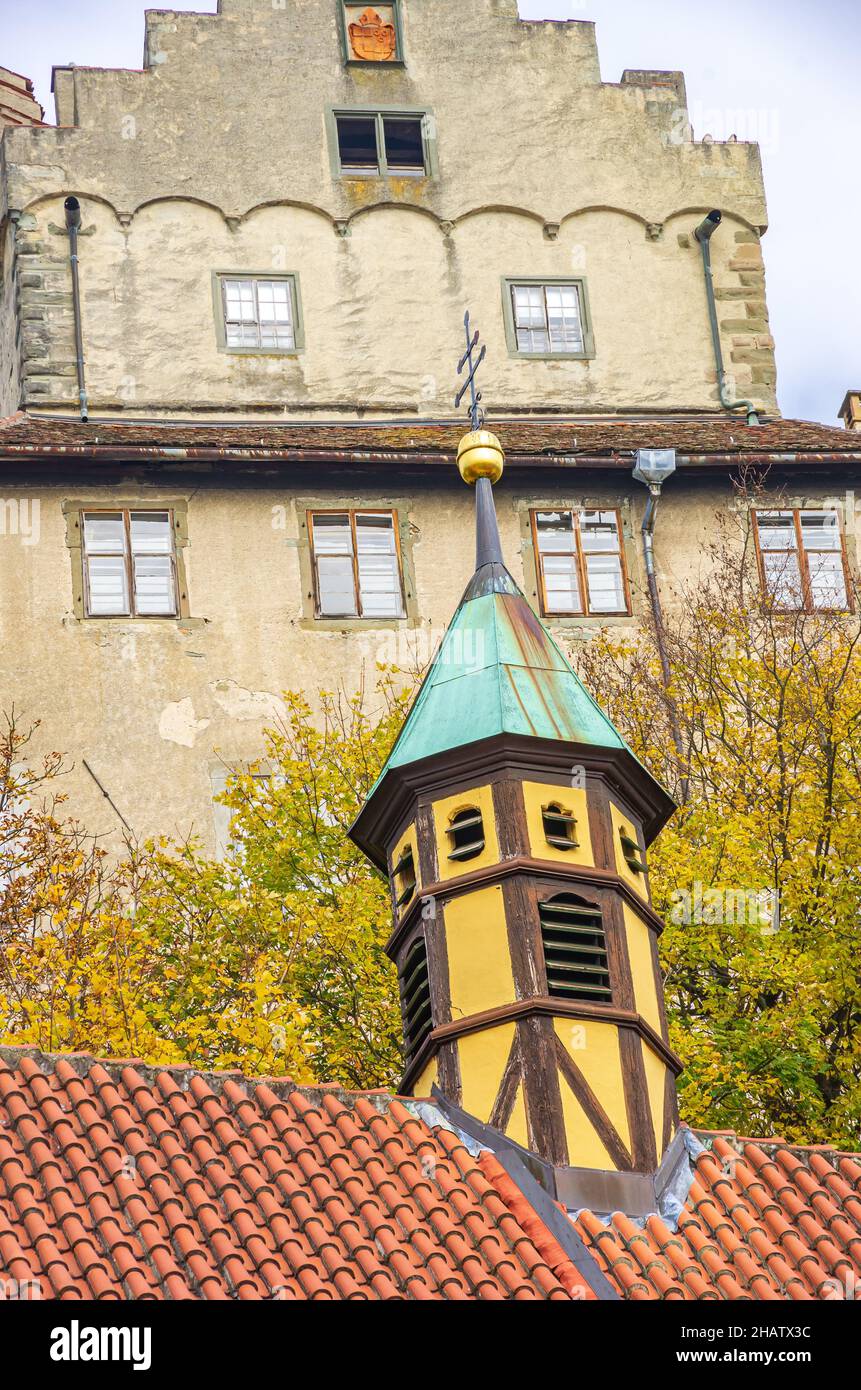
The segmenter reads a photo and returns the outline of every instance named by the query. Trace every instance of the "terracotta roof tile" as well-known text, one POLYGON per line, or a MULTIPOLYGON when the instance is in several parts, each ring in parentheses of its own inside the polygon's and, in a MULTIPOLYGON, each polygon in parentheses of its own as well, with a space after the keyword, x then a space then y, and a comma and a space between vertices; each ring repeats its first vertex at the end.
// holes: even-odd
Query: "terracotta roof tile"
POLYGON ((381 1093, 349 1095, 328 1087, 301 1091, 286 1081, 244 1082, 233 1074, 206 1076, 187 1068, 158 1069, 131 1062, 98 1062, 88 1057, 46 1057, 26 1049, 0 1050, 0 1276, 40 1283, 42 1296, 69 1299, 117 1298, 222 1299, 581 1299, 595 1296, 492 1154, 475 1160, 455 1134, 426 1124, 408 1104, 381 1093))
MULTIPOLYGON (((298 1089, 287 1081, 246 1081, 234 1074, 204 1075, 189 1068, 156 1069, 136 1062, 98 1062, 87 1056, 46 1057, 29 1049, 0 1048, 0 1275, 24 1283, 38 1281, 41 1296, 65 1299, 235 1299, 592 1300, 597 1294, 493 1152, 484 1149, 476 1158, 444 1123, 431 1128, 414 1104, 382 1093, 347 1094, 335 1088, 298 1089)), ((861 1299, 861 1155, 709 1133, 675 1231, 657 1214, 644 1220, 577 1212, 573 1224, 598 1267, 623 1297, 639 1301, 861 1299)))
POLYGON ((590 1212, 577 1213, 575 1226, 623 1297, 774 1300, 861 1299, 861 1163, 858 1155, 842 1155, 826 1148, 793 1147, 776 1140, 755 1141, 725 1134, 700 1135, 710 1146, 697 1158, 694 1181, 674 1234, 657 1215, 640 1224, 617 1212, 606 1222, 590 1212))
MULTIPOLYGON (((0 458, 70 458, 90 455, 113 458, 156 456, 161 449, 199 451, 210 457, 308 459, 312 461, 346 456, 360 462, 401 454, 405 461, 451 462, 466 427, 465 422, 425 423, 421 421, 293 424, 264 421, 255 423, 106 421, 52 418, 20 412, 0 422, 0 458)), ((707 462, 710 455, 734 458, 779 456, 790 461, 796 454, 814 462, 826 458, 861 459, 861 435, 840 428, 807 421, 766 418, 760 426, 748 427, 743 418, 712 414, 674 418, 502 419, 491 422, 512 462, 550 456, 574 464, 592 459, 627 467, 636 448, 676 448, 682 459, 707 462)))

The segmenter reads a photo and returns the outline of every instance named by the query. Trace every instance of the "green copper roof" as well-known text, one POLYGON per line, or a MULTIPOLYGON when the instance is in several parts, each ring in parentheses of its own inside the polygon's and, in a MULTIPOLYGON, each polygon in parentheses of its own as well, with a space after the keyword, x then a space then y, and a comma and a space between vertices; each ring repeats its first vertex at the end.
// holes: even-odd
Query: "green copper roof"
POLYGON ((391 769, 504 733, 592 745, 601 748, 625 749, 627 745, 576 676, 571 666, 531 608, 504 565, 495 561, 478 568, 457 610, 377 784, 391 769))

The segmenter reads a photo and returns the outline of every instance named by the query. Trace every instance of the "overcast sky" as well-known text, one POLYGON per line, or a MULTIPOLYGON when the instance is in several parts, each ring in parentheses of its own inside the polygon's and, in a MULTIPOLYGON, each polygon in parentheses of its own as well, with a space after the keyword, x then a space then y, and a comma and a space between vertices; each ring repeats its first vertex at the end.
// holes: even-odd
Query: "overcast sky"
MULTIPOLYGON (((861 137, 861 2, 851 0, 723 0, 716 4, 671 0, 519 0, 523 18, 567 18, 596 20, 603 80, 618 81, 624 67, 683 69, 696 136, 758 138, 762 146, 771 226, 764 243, 772 327, 777 342, 779 399, 784 414, 833 422, 846 389, 861 387, 861 276, 858 265, 861 236, 861 181, 858 150, 861 137)), ((49 75, 52 63, 139 68, 142 54, 144 0, 27 0, 0 0, 0 63, 33 78, 49 119, 54 119, 49 75)), ((214 0, 166 7, 195 10, 215 9, 214 0)), ((490 69, 483 80, 500 81, 500 101, 505 99, 504 76, 490 69)))

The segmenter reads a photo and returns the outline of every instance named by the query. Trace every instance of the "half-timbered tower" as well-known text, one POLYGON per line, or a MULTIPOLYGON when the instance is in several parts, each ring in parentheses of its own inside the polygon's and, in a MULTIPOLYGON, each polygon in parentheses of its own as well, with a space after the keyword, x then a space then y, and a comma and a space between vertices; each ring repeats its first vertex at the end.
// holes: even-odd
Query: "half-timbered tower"
POLYGON ((353 838, 391 879, 395 925, 388 949, 399 970, 407 1065, 402 1087, 425 1096, 435 1084, 446 1098, 553 1165, 654 1174, 677 1126, 675 1078, 680 1066, 669 1049, 657 950, 661 923, 650 906, 647 847, 673 811, 672 801, 637 760, 582 684, 504 565, 491 486, 502 473, 502 450, 494 436, 484 431, 465 437, 458 456, 462 475, 477 491, 477 566, 390 757, 353 828, 353 838))

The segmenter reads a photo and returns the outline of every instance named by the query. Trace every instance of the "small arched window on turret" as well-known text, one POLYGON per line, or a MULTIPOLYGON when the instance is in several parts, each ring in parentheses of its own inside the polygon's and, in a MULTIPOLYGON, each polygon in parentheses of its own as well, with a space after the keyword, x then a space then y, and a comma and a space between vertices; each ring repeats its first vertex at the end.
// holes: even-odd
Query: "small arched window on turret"
POLYGON ((415 895, 417 880, 413 851, 411 845, 406 845, 403 850, 397 862, 393 865, 392 872, 393 889, 396 907, 399 911, 406 907, 415 895))
POLYGON ((619 836, 625 862, 630 870, 635 874, 641 875, 646 872, 645 858, 638 841, 631 830, 624 824, 619 831, 619 836))
POLYGON ((423 936, 419 936, 407 953, 401 972, 401 998, 406 1060, 413 1060, 433 1027, 426 943, 423 936))
POLYGON ((540 924, 549 995, 556 998, 610 1004, 612 1000, 606 944, 601 909, 575 895, 563 893, 539 903, 540 924))
POLYGON ((451 847, 448 856, 449 860, 466 861, 478 856, 485 848, 485 839, 482 812, 476 807, 470 807, 457 812, 451 819, 447 832, 451 847))
POLYGON ((552 803, 542 809, 543 826, 545 837, 548 843, 556 848, 564 850, 570 850, 578 847, 578 841, 576 837, 576 821, 570 811, 565 810, 560 803, 552 803))

